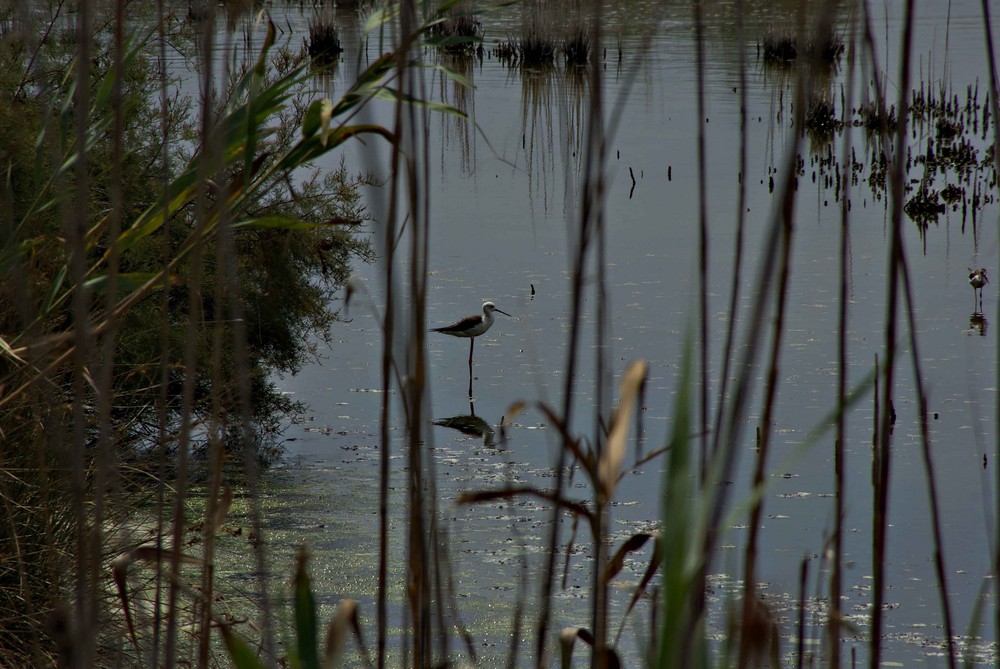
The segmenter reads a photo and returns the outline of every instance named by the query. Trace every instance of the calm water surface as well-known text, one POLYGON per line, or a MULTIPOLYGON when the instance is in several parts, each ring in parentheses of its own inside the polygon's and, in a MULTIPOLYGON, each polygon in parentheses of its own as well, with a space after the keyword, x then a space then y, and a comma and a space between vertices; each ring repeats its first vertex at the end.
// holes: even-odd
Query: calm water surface
MULTIPOLYGON (((444 59, 475 82, 474 91, 428 74, 431 92, 466 111, 475 126, 441 114, 430 118, 430 326, 476 312, 487 298, 507 312, 476 344, 474 407, 467 398, 467 342, 430 334, 430 413, 434 421, 472 413, 494 426, 517 399, 561 405, 568 340, 570 284, 588 82, 563 71, 521 72, 489 58, 466 65, 444 59)), ((623 2, 607 15, 610 52, 603 66, 605 100, 624 107, 609 142, 606 277, 611 316, 607 356, 616 375, 635 357, 649 361, 650 377, 643 407, 645 451, 666 444, 686 333, 696 332, 699 308, 695 49, 689 13, 681 6, 623 2), (620 34, 623 60, 613 51, 620 34)), ((997 288, 987 286, 984 318, 976 320, 967 268, 985 266, 999 275, 995 203, 978 212, 978 226, 949 208, 924 234, 906 217, 903 226, 914 292, 920 358, 930 399, 932 449, 944 520, 949 593, 958 632, 965 635, 989 569, 994 469, 997 288)), ((287 456, 269 476, 267 513, 277 573, 291 568, 295 547, 309 544, 323 605, 356 597, 374 635, 380 351, 381 267, 356 267, 366 297, 353 301, 320 363, 279 384, 311 407, 306 419, 287 428, 287 456)), ((806 138, 799 151, 805 161, 797 193, 792 276, 758 566, 761 589, 780 619, 785 652, 793 653, 800 564, 809 560, 810 638, 821 639, 829 570, 822 557, 833 528, 833 434, 807 444, 807 433, 821 425, 835 405, 840 208, 832 189, 821 186, 806 138)), ((457 507, 458 493, 516 482, 549 486, 558 438, 532 408, 519 415, 506 443, 438 426, 429 431, 461 616, 488 665, 502 658, 523 575, 539 567, 550 511, 535 502, 457 507)), ((905 351, 898 374, 886 595, 887 660, 904 665, 943 665, 941 619, 911 364, 905 351)), ((739 174, 738 52, 732 3, 708 3, 706 128, 711 275, 709 288, 711 392, 716 394, 729 305, 739 174)), ((748 22, 748 151, 745 277, 740 300, 744 319, 764 233, 776 202, 768 182, 794 138, 790 123, 791 80, 756 62, 756 42, 785 17, 765 3, 751 6, 748 22)), ((859 383, 883 351, 889 214, 867 186, 869 148, 858 128, 853 143, 866 168, 851 195, 849 354, 851 383, 859 383)), ((967 84, 987 89, 979 2, 919 2, 913 84, 946 82, 963 101, 967 84)), ((860 627, 871 595, 871 391, 848 416, 845 610, 860 627)), ((652 462, 625 477, 612 514, 616 540, 658 524, 662 462, 652 462)), ((747 531, 740 516, 720 543, 713 568, 712 599, 722 605, 737 592, 747 531)), ((587 294, 575 430, 591 435, 594 421, 594 290, 587 294)), ((574 547, 566 589, 556 591, 556 627, 585 624, 589 568, 583 547, 574 547)), ((889 96, 895 101, 901 2, 874 7, 880 66, 889 70, 889 96)), ((733 500, 747 498, 759 414, 749 415, 740 465, 731 477, 733 500)), ((343 92, 363 43, 342 15, 345 60, 325 86, 343 92)), ((387 176, 384 150, 354 145, 346 149, 348 165, 387 176)), ((402 509, 404 434, 396 427, 392 504, 402 509)), ((517 32, 517 15, 481 16, 491 42, 517 32)), ((972 630, 987 641, 973 646, 976 662, 992 664, 994 631, 989 622, 972 630)), ((298 45, 308 13, 273 9, 298 45)), ((633 666, 643 640, 630 626, 621 643, 633 666)), ((623 580, 637 582, 649 553, 630 561, 623 580)), ((844 646, 864 658, 867 646, 846 630, 844 646)), ((619 589, 612 618, 614 631, 630 591, 619 589)), ((372 191, 372 213, 383 216, 385 192, 372 191)), ((395 518, 395 551, 402 557, 403 519, 395 518)), ((844 65, 832 89, 838 106, 846 72, 844 65)), ((911 143, 919 149, 934 129, 925 126, 911 143)), ((590 490, 576 477, 577 497, 587 500, 590 490)), ((645 620, 649 610, 640 606, 633 622, 645 620)), ((378 52, 372 42, 361 60, 378 52)))

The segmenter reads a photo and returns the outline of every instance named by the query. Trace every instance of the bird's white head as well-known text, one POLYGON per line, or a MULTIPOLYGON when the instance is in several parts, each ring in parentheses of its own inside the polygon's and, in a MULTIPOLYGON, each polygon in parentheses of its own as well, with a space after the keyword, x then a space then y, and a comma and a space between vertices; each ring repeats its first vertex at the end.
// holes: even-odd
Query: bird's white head
POLYGON ((484 313, 487 317, 491 316, 493 312, 498 312, 508 316, 511 315, 501 310, 491 301, 488 301, 483 304, 483 309, 484 313))

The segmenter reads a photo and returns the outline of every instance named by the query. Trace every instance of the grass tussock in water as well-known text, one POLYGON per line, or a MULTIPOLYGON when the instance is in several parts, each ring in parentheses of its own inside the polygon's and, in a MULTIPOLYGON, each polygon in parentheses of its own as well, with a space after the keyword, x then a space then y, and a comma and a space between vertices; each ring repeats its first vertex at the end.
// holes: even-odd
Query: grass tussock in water
POLYGON ((515 41, 517 56, 521 65, 530 68, 545 67, 554 63, 557 46, 556 29, 550 13, 545 11, 544 5, 536 0, 531 0, 522 7, 522 17, 520 33, 515 41))
POLYGON ((332 14, 321 12, 309 21, 308 53, 316 64, 322 66, 331 64, 336 62, 344 50, 342 46, 338 29, 332 14))
POLYGON ((431 27, 428 43, 443 48, 447 53, 467 55, 482 52, 482 43, 485 32, 481 21, 476 17, 469 15, 460 15, 446 17, 431 27))
POLYGON ((833 67, 838 64, 845 50, 843 38, 831 29, 826 32, 805 40, 789 34, 775 33, 765 35, 758 45, 758 51, 761 55, 765 64, 784 66, 797 62, 801 59, 819 66, 833 67))
POLYGON ((833 102, 824 96, 814 96, 810 101, 805 120, 805 128, 820 142, 831 139, 838 130, 840 122, 837 116, 833 102))
POLYGON ((553 63, 556 51, 555 40, 542 29, 528 28, 517 43, 517 51, 521 64, 528 67, 537 67, 549 65, 553 63))
POLYGON ((587 30, 583 27, 577 27, 571 31, 569 35, 564 41, 562 49, 566 64, 576 66, 582 66, 587 64, 593 51, 593 46, 591 37, 587 30))

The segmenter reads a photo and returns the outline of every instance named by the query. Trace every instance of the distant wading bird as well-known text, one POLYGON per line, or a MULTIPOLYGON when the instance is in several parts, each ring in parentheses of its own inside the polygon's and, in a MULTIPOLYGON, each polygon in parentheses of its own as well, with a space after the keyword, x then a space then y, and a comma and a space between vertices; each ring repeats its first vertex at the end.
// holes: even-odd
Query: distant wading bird
POLYGON ((978 308, 979 312, 982 312, 982 289, 989 282, 986 268, 980 268, 972 271, 969 275, 969 283, 974 289, 974 296, 978 291, 978 308))
POLYGON ((474 338, 486 332, 494 323, 493 312, 497 312, 510 316, 507 312, 498 309, 493 302, 488 301, 483 304, 483 314, 468 316, 452 324, 438 328, 432 328, 433 331, 457 337, 465 337, 470 338, 469 376, 469 395, 472 396, 472 376, 473 360, 474 338))

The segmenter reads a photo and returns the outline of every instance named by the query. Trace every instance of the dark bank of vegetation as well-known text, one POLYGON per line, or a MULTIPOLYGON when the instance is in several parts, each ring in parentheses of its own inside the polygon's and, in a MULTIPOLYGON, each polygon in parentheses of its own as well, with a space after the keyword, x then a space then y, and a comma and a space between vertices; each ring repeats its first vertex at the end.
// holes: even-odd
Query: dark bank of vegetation
MULTIPOLYGON (((105 301, 112 289, 121 297, 151 281, 113 324, 118 331, 110 390, 118 404, 112 427, 116 441, 136 447, 148 446, 162 409, 173 424, 181 410, 186 315, 194 311, 205 323, 229 320, 226 268, 239 286, 239 310, 243 315, 255 415, 255 432, 263 444, 274 435, 276 414, 294 409, 267 378, 274 373, 295 373, 312 356, 311 337, 327 336, 335 318, 330 297, 346 280, 352 261, 371 259, 370 241, 356 233, 366 215, 354 180, 345 169, 324 174, 273 169, 298 139, 301 111, 274 106, 265 120, 278 131, 260 136, 256 147, 224 147, 231 151, 256 150, 253 159, 207 165, 202 153, 225 148, 189 141, 199 136, 193 99, 178 96, 168 99, 161 115, 159 65, 150 59, 151 39, 128 44, 119 80, 108 34, 98 32, 91 72, 89 109, 83 118, 77 110, 75 71, 76 43, 65 36, 32 44, 27 35, 54 27, 13 21, 5 34, 1 136, 7 173, 2 330, 7 346, 33 358, 27 369, 5 359, 7 388, 17 389, 44 368, 53 393, 70 397, 65 368, 52 360, 66 349, 60 334, 74 334, 73 285, 69 267, 74 258, 65 227, 73 216, 83 217, 86 311, 97 328, 108 322, 105 301), (239 225, 232 237, 233 265, 205 264, 197 295, 192 294, 194 239, 202 260, 217 256, 221 243, 214 231, 199 234, 197 217, 206 213, 239 225), (80 121, 86 122, 86 160, 72 163, 80 121), (119 249, 112 268, 113 228, 124 229, 119 249), (199 171, 207 177, 202 188, 192 188, 180 178, 186 174, 190 182, 199 171), (161 374, 166 382, 165 407, 156 408, 161 374), (170 182, 176 202, 164 202, 164 184, 170 182), (134 227, 136 223, 157 227, 156 236, 134 227), (117 273, 117 286, 110 287, 109 268, 117 273), (120 93, 110 87, 120 80, 120 93)), ((220 393, 212 365, 217 346, 207 332, 197 340, 192 424, 209 425, 213 392, 220 393)), ((287 86, 304 62, 303 55, 284 52, 262 64, 260 86, 287 86)), ((34 421, 16 412, 32 410, 8 395, 5 402, 6 437, 30 443, 34 421)), ((245 103, 234 81, 211 112, 221 117, 245 103)), ((236 389, 222 388, 216 414, 235 413, 236 389)), ((223 351, 215 363, 223 378, 234 378, 235 354, 223 351)))
MULTIPOLYGON (((0 665, 42 667, 95 631, 74 653, 86 663, 116 664, 125 621, 114 607, 107 572, 112 556, 134 554, 136 511, 158 505, 161 520, 181 501, 194 458, 208 467, 196 476, 222 480, 222 463, 247 457, 263 465, 276 455, 281 422, 300 408, 274 387, 273 376, 296 372, 314 357, 314 341, 329 336, 337 317, 332 294, 346 282, 352 264, 372 259, 371 241, 360 232, 367 215, 359 193, 360 180, 345 167, 323 174, 309 162, 358 132, 386 132, 330 126, 330 112, 341 113, 353 103, 323 109, 301 96, 308 55, 270 48, 227 81, 211 82, 220 93, 202 110, 197 99, 172 92, 158 46, 164 39, 188 49, 206 35, 170 17, 145 17, 149 32, 124 32, 125 11, 149 11, 132 3, 105 12, 108 3, 82 3, 79 13, 63 5, 43 8, 13 3, 0 14, 0 156, 4 174, 0 248, 0 437, 4 520, 0 534, 0 665)), ((165 567, 170 534, 162 521, 142 560, 165 567)), ((191 521, 178 512, 178 528, 191 521)))

